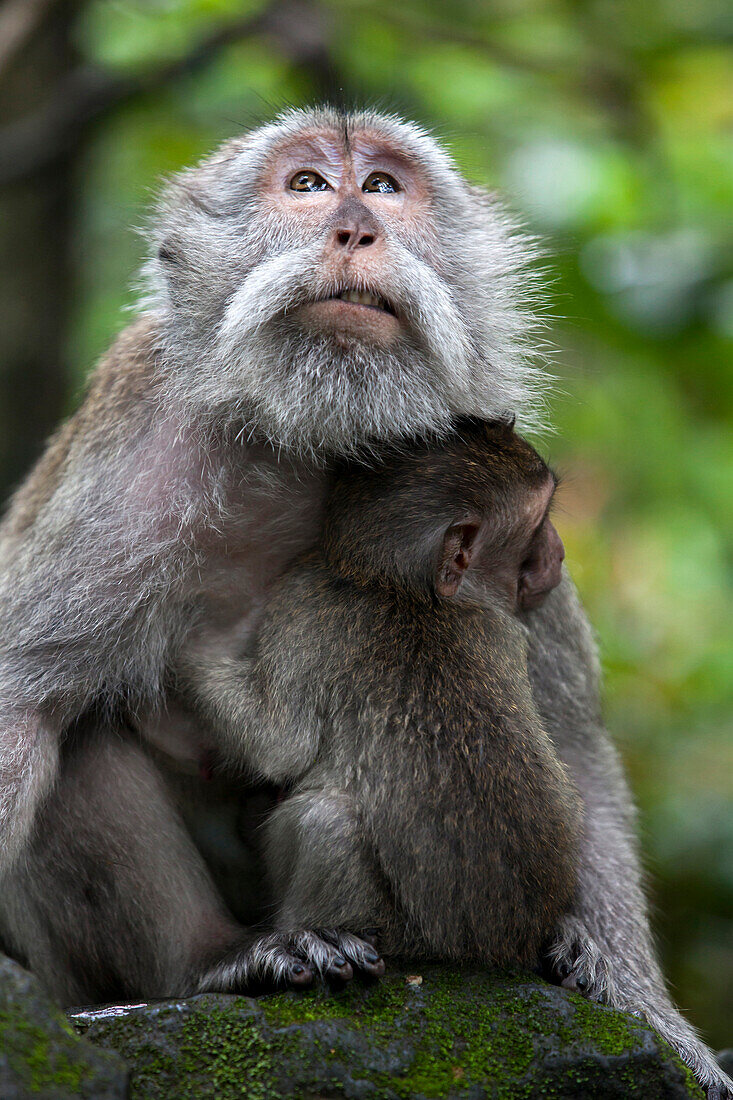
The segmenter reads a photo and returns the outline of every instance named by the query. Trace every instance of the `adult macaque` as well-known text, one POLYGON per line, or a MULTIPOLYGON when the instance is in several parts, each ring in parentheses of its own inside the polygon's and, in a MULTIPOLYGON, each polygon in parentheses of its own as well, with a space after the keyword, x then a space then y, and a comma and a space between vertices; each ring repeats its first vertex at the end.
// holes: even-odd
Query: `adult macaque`
MULTIPOLYGON (((151 755, 124 731, 132 721, 183 762, 197 762, 203 748, 191 723, 164 723, 166 673, 200 628, 243 643, 253 635, 268 588, 294 556, 317 540, 330 460, 408 436, 444 432, 458 415, 531 419, 543 386, 530 365, 532 315, 523 302, 528 248, 488 197, 465 183, 446 154, 421 129, 386 116, 317 110, 288 113, 277 122, 229 143, 167 189, 153 235, 149 294, 141 319, 124 332, 97 370, 82 408, 60 431, 11 505, 0 534, 0 929, 6 947, 31 965, 61 999, 72 1001, 187 993, 200 988, 227 988, 234 972, 215 960, 247 955, 252 937, 231 918, 182 824, 151 755)), ((589 938, 613 964, 618 1005, 644 1013, 706 1083, 728 1087, 711 1055, 670 1003, 652 948, 633 840, 633 811, 618 764, 599 721, 596 658, 587 624, 569 581, 562 583, 529 618, 531 683, 544 724, 586 803, 577 905, 555 950, 559 966, 571 968, 589 938)))
POLYGON ((581 801, 558 758, 534 704, 527 669, 527 635, 515 612, 539 605, 561 579, 562 544, 547 514, 556 482, 538 455, 505 424, 464 420, 450 440, 404 446, 378 466, 342 466, 328 501, 321 544, 294 564, 274 589, 262 621, 254 656, 239 661, 202 648, 187 655, 186 683, 214 726, 223 732, 229 756, 290 790, 268 824, 268 847, 279 907, 273 935, 261 943, 251 976, 275 981, 299 956, 314 970, 331 965, 334 950, 360 966, 363 948, 349 933, 374 933, 388 956, 477 961, 493 965, 540 966, 542 950, 575 898, 581 801))

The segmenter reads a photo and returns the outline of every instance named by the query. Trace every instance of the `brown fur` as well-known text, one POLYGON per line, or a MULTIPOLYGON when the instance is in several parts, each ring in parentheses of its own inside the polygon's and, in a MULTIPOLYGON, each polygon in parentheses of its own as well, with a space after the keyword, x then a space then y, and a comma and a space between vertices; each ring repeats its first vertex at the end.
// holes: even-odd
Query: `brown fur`
MULTIPOLYGON (((534 534, 532 501, 550 476, 537 454, 503 426, 464 422, 453 439, 439 445, 417 444, 372 468, 342 467, 328 503, 323 548, 296 565, 280 583, 267 607, 254 660, 229 670, 250 709, 239 712, 235 753, 265 776, 294 784, 290 798, 275 812, 268 843, 277 896, 283 898, 277 926, 287 937, 304 929, 342 928, 358 934, 375 927, 388 954, 537 966, 543 944, 575 896, 580 800, 542 725, 528 680, 526 636, 505 596, 495 588, 494 566, 517 546, 516 571, 534 534), (478 508, 491 526, 476 557, 470 598, 439 599, 433 582, 449 525, 478 508), (285 759, 286 745, 297 741, 302 753, 285 759)), ((187 674, 209 700, 214 720, 220 720, 227 694, 224 672, 205 662, 187 674)))

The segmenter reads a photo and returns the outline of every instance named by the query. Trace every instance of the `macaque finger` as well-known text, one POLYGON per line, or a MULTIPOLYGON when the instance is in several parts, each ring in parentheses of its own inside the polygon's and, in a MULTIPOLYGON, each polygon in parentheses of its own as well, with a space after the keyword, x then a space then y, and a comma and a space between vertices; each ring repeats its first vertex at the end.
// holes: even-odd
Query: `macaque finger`
POLYGON ((385 963, 378 953, 373 943, 365 937, 359 938, 349 933, 324 931, 324 937, 332 941, 349 961, 355 969, 365 976, 377 978, 382 977, 385 971, 385 963))
POLYGON ((353 978, 353 968, 338 944, 324 934, 308 930, 282 934, 286 937, 290 949, 312 969, 323 977, 326 981, 336 984, 345 984, 353 978))
POLYGON ((327 981, 336 984, 345 984, 353 979, 354 972, 352 967, 342 955, 336 954, 332 958, 324 974, 327 981))

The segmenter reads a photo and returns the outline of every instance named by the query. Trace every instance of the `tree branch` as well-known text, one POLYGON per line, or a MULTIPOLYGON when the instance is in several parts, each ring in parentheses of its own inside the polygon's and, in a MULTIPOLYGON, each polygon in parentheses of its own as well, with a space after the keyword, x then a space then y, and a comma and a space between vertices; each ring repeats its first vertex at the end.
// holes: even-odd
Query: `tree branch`
MULTIPOLYGON (((543 76, 557 75, 557 67, 551 63, 513 50, 455 23, 430 23, 424 18, 420 18, 396 6, 380 6, 375 10, 380 19, 424 41, 435 41, 442 44, 448 43, 464 47, 484 54, 503 67, 525 73, 543 76)), ((374 14, 374 5, 369 5, 369 11, 374 14)))
POLYGON ((48 9, 59 0, 6 0, 0 8, 0 75, 10 64, 39 26, 48 9))
POLYGON ((206 67, 224 48, 236 41, 266 30, 278 5, 274 5, 259 14, 230 22, 216 29, 201 40, 183 57, 132 76, 114 76, 95 66, 81 66, 54 88, 49 100, 40 110, 0 130, 0 186, 14 183, 48 168, 60 159, 72 153, 90 123, 122 104, 206 67))

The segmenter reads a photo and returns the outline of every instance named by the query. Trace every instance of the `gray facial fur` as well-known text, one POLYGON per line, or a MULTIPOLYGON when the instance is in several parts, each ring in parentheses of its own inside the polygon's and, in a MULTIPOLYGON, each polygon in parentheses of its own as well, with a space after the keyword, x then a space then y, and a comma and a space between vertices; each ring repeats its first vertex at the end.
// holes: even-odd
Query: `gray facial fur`
POLYGON ((537 367, 537 280, 531 266, 536 250, 493 199, 466 184, 449 157, 423 129, 394 117, 365 112, 348 117, 348 129, 368 129, 395 143, 426 167, 434 200, 434 225, 390 237, 379 288, 414 325, 415 335, 388 352, 363 345, 345 353, 329 340, 307 335, 288 322, 288 309, 338 290, 318 271, 323 241, 308 239, 258 200, 256 186, 263 166, 282 143, 303 129, 343 129, 344 117, 334 110, 289 111, 274 124, 229 143, 198 167, 177 177, 163 197, 153 233, 145 305, 163 315, 169 386, 191 410, 248 423, 277 444, 319 456, 324 450, 346 455, 363 444, 421 431, 444 430, 453 415, 516 416, 520 427, 537 427, 548 378, 537 367))

